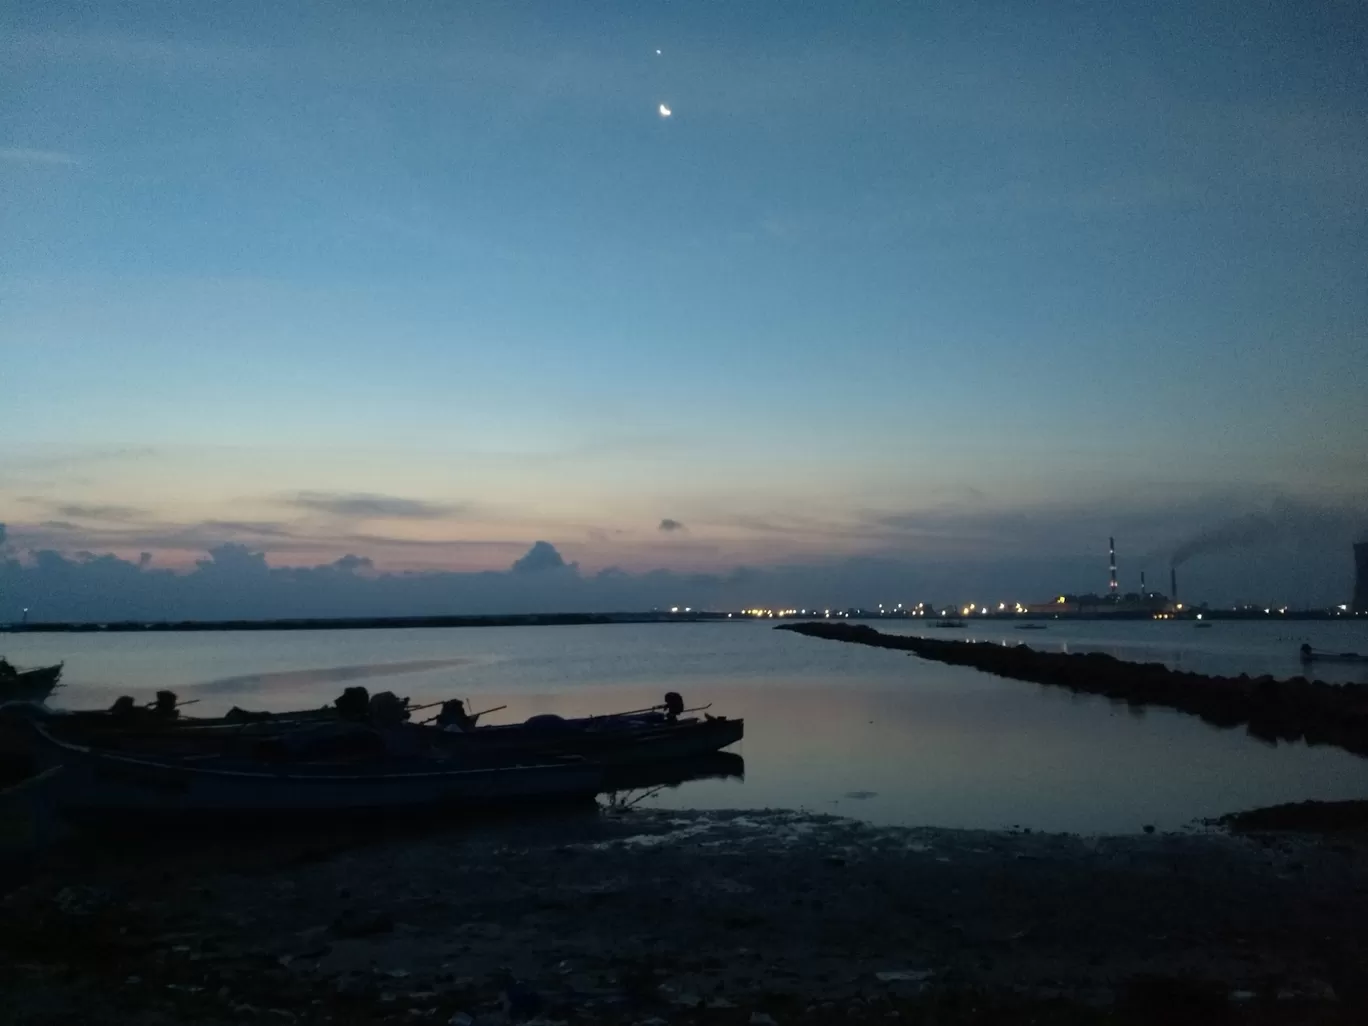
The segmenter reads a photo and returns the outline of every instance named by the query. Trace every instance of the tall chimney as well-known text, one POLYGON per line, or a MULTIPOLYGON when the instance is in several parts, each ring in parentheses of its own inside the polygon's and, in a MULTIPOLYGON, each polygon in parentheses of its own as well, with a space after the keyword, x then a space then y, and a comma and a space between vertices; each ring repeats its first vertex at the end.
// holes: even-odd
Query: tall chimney
POLYGON ((1140 591, 1142 598, 1146 595, 1146 585, 1145 572, 1143 569, 1140 573, 1140 591))
POLYGON ((1171 567, 1170 574, 1170 600, 1176 603, 1177 599, 1176 567, 1171 567))
POLYGON ((1354 544, 1356 570, 1354 594, 1351 608, 1357 613, 1368 613, 1368 541, 1354 544))
POLYGON ((1109 536, 1109 569, 1110 573, 1109 584, 1109 596, 1113 598, 1117 597, 1118 591, 1117 566, 1116 562, 1114 538, 1109 536))

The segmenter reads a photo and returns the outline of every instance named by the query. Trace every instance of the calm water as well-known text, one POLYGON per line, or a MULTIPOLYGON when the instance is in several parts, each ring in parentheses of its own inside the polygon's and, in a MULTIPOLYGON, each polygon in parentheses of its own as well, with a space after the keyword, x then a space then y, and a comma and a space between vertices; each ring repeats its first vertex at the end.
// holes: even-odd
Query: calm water
MULTIPOLYGON (((1368 797, 1368 761, 1331 749, 1265 745, 1236 730, 1222 732, 1181 714, 1155 710, 1138 713, 1097 698, 1001 679, 892 652, 805 638, 755 623, 428 630, 0 636, 4 654, 21 665, 67 660, 61 705, 105 706, 120 692, 143 696, 167 687, 199 702, 194 713, 219 713, 232 705, 277 710, 324 704, 353 682, 422 700, 466 696, 477 709, 508 703, 490 722, 516 721, 535 712, 601 712, 651 705, 667 690, 681 691, 690 704, 713 702, 712 711, 747 718, 745 780, 694 781, 649 800, 656 805, 701 808, 800 807, 890 823, 992 828, 1016 825, 1048 830, 1135 831, 1145 824, 1174 828, 1197 818, 1279 801, 1368 797)), ((1328 649, 1368 651, 1368 624, 1217 624, 1205 631, 1188 624, 1088 622, 1029 633, 977 622, 967 631, 934 631, 912 623, 895 625, 906 631, 1055 648, 1096 649, 1206 672, 1297 674, 1296 647, 1304 640, 1328 649)))

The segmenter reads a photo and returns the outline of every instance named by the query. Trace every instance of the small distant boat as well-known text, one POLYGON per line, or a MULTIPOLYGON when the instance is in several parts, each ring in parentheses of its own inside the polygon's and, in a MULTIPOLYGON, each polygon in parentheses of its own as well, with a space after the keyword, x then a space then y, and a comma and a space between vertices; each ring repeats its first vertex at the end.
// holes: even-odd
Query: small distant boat
POLYGON ((950 619, 943 619, 935 622, 933 626, 939 628, 954 629, 965 628, 966 624, 964 620, 950 619))
POLYGON ((1205 629, 1210 628, 1213 624, 1206 622, 1198 622, 1194 624, 1196 629, 1205 629))
POLYGON ((1368 654, 1363 654, 1352 652, 1333 653, 1329 652, 1321 652, 1313 650, 1309 644, 1302 644, 1299 654, 1301 661, 1309 663, 1314 662, 1354 664, 1368 664, 1368 654))
POLYGON ((1043 630, 1048 629, 1046 625, 1031 623, 1024 624, 1018 625, 1014 628, 1017 630, 1043 630))
POLYGON ((43 701, 58 687, 64 664, 60 663, 51 666, 20 670, 0 657, 0 702, 11 701, 43 701))

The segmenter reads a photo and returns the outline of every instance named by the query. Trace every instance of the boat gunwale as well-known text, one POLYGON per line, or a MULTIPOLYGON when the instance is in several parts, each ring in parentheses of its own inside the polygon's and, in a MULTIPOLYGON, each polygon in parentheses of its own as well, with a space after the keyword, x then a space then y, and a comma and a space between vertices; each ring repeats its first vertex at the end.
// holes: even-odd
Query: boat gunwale
POLYGON ((554 770, 603 771, 598 763, 588 760, 578 763, 540 763, 444 770, 412 771, 381 773, 331 773, 324 771, 316 773, 280 772, 218 768, 107 751, 56 738, 37 723, 31 723, 38 735, 51 746, 78 754, 93 762, 111 762, 165 772, 213 777, 249 778, 276 781, 284 780, 328 784, 353 781, 386 782, 439 778, 456 779, 516 771, 535 772, 554 770))

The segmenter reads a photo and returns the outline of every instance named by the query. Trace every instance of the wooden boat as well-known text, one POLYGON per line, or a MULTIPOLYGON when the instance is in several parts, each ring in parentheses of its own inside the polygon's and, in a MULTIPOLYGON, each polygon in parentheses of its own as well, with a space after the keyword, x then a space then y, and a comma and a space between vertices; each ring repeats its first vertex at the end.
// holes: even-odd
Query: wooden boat
POLYGON ((61 836, 62 828, 54 814, 49 798, 55 779, 62 770, 53 768, 0 790, 0 871, 6 875, 27 869, 40 852, 61 836))
POLYGON ((1046 625, 1030 623, 1016 625, 1015 630, 1043 630, 1047 629, 1046 625))
POLYGON ((58 738, 39 720, 27 718, 39 771, 62 767, 48 789, 52 803, 65 817, 79 821, 154 818, 175 819, 331 815, 428 811, 460 812, 527 804, 589 799, 600 790, 604 779, 602 767, 583 761, 515 762, 472 768, 458 759, 417 758, 304 763, 280 766, 212 754, 178 758, 105 751, 58 738))
POLYGON ((744 738, 744 720, 709 716, 670 721, 664 717, 646 720, 614 717, 564 721, 557 717, 536 717, 524 724, 481 727, 464 733, 451 733, 437 728, 417 727, 432 744, 453 751, 511 754, 538 753, 578 755, 609 765, 624 765, 685 759, 716 752, 744 738))
POLYGON ((13 701, 43 701, 58 687, 64 664, 60 663, 55 665, 24 670, 20 670, 0 658, 0 702, 13 701))
POLYGON ((966 623, 962 620, 940 620, 935 622, 933 626, 940 628, 966 628, 966 623))
MULTIPOLYGON (((684 759, 715 752, 744 738, 744 720, 704 715, 700 718, 678 715, 685 712, 680 696, 672 695, 674 716, 659 712, 660 707, 602 716, 567 719, 556 716, 536 716, 521 724, 481 726, 462 732, 401 722, 384 729, 382 740, 359 749, 382 755, 386 746, 410 750, 429 748, 474 761, 543 755, 580 756, 608 764, 629 764, 684 759)), ((261 718, 256 713, 248 717, 194 718, 175 715, 175 696, 168 692, 161 711, 125 705, 122 713, 99 711, 53 714, 45 719, 48 731, 62 740, 99 749, 163 755, 213 752, 287 761, 291 749, 307 749, 300 739, 319 738, 314 750, 326 749, 329 727, 340 738, 359 730, 381 739, 381 733, 368 732, 365 724, 341 718, 335 707, 261 718)))

